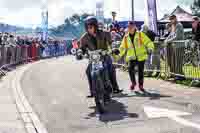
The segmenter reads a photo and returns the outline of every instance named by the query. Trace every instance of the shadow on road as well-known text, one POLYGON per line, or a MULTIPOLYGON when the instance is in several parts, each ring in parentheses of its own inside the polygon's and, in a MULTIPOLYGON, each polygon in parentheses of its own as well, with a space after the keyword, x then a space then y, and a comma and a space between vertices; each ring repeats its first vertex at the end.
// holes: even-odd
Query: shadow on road
MULTIPOLYGON (((107 104, 107 113, 99 116, 99 120, 105 123, 108 123, 109 122, 122 120, 126 118, 138 118, 139 116, 138 114, 134 113, 128 113, 126 109, 127 108, 124 104, 119 102, 115 100, 112 100, 109 104, 108 106, 107 104)), ((96 107, 90 107, 91 109, 95 109, 95 112, 89 114, 88 117, 88 118, 95 117, 96 117, 97 112, 96 107)))
POLYGON ((168 95, 167 95, 154 92, 149 92, 149 90, 146 94, 138 92, 134 92, 129 94, 123 94, 115 95, 112 97, 117 98, 124 98, 139 97, 147 97, 151 100, 158 100, 162 98, 168 98, 173 97, 168 95))

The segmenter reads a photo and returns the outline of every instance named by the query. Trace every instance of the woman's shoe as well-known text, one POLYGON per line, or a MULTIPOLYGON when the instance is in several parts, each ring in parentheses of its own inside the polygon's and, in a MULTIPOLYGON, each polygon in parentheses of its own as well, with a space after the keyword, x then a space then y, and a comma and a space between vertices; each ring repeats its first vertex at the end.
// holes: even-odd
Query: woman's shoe
POLYGON ((139 85, 139 88, 142 93, 146 95, 146 94, 150 94, 144 89, 143 85, 139 85))
POLYGON ((133 84, 130 86, 130 90, 132 91, 136 90, 135 89, 136 84, 133 84))

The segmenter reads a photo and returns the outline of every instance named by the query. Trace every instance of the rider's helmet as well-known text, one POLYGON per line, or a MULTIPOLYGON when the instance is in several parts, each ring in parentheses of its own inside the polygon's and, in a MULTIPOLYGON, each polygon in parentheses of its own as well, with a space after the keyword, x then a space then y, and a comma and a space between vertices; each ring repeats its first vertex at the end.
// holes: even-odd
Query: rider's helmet
POLYGON ((85 21, 85 30, 88 31, 88 26, 94 26, 96 31, 97 29, 98 31, 98 20, 93 16, 89 16, 85 21))

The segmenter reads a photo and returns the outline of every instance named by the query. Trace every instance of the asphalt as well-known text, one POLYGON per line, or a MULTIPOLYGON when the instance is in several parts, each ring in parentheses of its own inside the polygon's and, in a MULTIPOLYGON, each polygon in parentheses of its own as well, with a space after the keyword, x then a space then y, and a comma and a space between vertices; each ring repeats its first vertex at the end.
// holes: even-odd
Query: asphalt
POLYGON ((41 63, 33 64, 31 68, 27 70, 21 80, 21 85, 24 93, 32 107, 49 133, 104 133, 119 133, 123 132, 128 133, 132 132, 139 133, 200 133, 200 130, 190 125, 185 125, 166 117, 156 118, 149 118, 144 111, 144 107, 149 106, 160 108, 165 108, 169 110, 176 110, 190 113, 192 115, 180 117, 182 118, 200 125, 200 97, 199 99, 200 91, 196 88, 189 88, 160 80, 150 79, 145 79, 145 88, 150 92, 155 94, 153 95, 145 97, 141 95, 136 95, 128 90, 129 82, 129 78, 126 72, 118 71, 117 76, 120 88, 124 89, 124 94, 113 96, 113 101, 107 106, 108 114, 100 116, 97 113, 93 99, 87 99, 88 91, 88 87, 85 73, 85 69, 87 65, 87 61, 77 61, 71 57, 62 57, 57 59, 49 59, 41 63))
POLYGON ((8 74, 4 77, 1 77, 0 82, 0 133, 27 133, 23 119, 17 107, 15 98, 14 98, 12 86, 11 84, 13 77, 12 73, 6 73, 8 74))

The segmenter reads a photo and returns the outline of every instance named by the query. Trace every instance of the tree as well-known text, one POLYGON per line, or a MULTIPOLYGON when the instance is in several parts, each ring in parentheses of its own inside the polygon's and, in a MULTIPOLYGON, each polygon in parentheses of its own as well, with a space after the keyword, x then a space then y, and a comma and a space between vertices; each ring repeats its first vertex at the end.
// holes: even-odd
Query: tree
POLYGON ((193 5, 192 3, 191 8, 193 15, 198 16, 200 17, 200 0, 194 0, 193 5))
POLYGON ((42 32, 42 29, 40 27, 36 27, 35 32, 42 32))
POLYGON ((64 35, 67 31, 69 34, 69 32, 73 34, 74 36, 78 37, 82 36, 80 35, 83 34, 84 30, 84 21, 88 16, 92 16, 93 14, 84 13, 80 15, 78 14, 74 14, 71 16, 65 19, 64 24, 58 26, 58 27, 51 30, 52 34, 57 35, 64 35))
POLYGON ((65 21, 65 25, 67 26, 71 24, 69 18, 66 18, 65 21))

